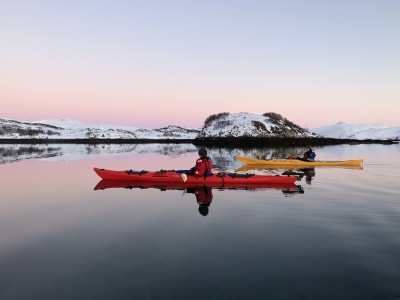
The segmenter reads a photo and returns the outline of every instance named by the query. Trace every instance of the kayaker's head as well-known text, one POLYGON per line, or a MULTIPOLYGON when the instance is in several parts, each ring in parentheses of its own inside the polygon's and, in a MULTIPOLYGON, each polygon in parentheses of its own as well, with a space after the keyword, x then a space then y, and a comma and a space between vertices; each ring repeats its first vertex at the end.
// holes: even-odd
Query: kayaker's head
POLYGON ((307 148, 307 149, 312 151, 312 148, 310 144, 307 148))
POLYGON ((198 152, 199 156, 202 157, 207 157, 207 150, 204 148, 200 148, 198 152))

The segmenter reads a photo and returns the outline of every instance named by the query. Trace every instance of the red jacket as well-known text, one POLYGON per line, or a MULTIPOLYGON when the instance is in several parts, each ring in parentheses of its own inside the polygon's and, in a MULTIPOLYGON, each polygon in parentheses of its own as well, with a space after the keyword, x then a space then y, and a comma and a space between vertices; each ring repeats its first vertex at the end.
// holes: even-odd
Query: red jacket
POLYGON ((212 161, 210 158, 204 157, 202 157, 196 160, 195 171, 194 175, 199 176, 207 176, 212 174, 212 161))

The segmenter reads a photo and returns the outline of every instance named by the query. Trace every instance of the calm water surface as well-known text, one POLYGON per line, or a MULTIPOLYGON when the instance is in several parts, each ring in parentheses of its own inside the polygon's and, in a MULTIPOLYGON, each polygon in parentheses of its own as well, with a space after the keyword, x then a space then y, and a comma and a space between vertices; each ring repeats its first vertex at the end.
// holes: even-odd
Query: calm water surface
MULTIPOLYGON (((99 179, 92 170, 94 166, 112 169, 135 169, 139 170, 180 169, 191 167, 196 157, 196 149, 182 151, 175 155, 150 150, 135 149, 113 155, 90 151, 83 155, 71 159, 79 151, 73 147, 63 156, 25 160, 0 164, 0 300, 27 299, 381 299, 400 300, 400 145, 347 145, 316 148, 318 159, 347 159, 364 158, 363 169, 329 168, 315 168, 315 176, 297 182, 305 193, 287 193, 281 189, 241 190, 212 190, 213 198, 206 216, 200 215, 195 194, 183 190, 135 189, 114 188, 94 191, 99 179)), ((216 149, 209 152, 218 168, 234 170, 242 165, 231 157, 237 154, 252 156, 272 155, 270 151, 260 150, 249 151, 216 149)), ((277 174, 284 170, 255 170, 255 172, 277 174)))

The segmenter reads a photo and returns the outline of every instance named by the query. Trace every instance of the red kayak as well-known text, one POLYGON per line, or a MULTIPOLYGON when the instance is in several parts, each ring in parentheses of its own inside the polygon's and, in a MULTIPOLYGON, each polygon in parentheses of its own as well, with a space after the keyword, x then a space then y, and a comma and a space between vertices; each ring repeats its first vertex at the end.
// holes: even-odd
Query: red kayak
POLYGON ((241 185, 243 186, 252 185, 279 184, 283 184, 294 183, 298 178, 297 176, 269 175, 258 175, 246 173, 247 174, 235 173, 226 173, 222 172, 211 176, 203 177, 198 177, 191 175, 183 174, 174 170, 146 171, 137 171, 129 170, 123 171, 105 170, 107 169, 94 168, 94 170, 103 180, 124 181, 129 181, 153 183, 182 183, 202 185, 209 184, 218 184, 222 186, 230 185, 232 187, 241 185))

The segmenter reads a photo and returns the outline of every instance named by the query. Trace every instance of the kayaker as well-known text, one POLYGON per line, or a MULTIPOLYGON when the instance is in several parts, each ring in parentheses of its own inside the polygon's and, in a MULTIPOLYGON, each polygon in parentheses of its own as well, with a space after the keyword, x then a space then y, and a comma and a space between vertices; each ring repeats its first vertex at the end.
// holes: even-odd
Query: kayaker
POLYGON ((307 161, 314 161, 316 155, 313 151, 311 146, 308 146, 306 152, 304 152, 302 160, 307 161))
POLYGON ((212 176, 212 162, 211 158, 207 156, 207 150, 204 148, 200 148, 198 152, 199 156, 194 167, 192 168, 190 173, 193 175, 198 176, 202 176, 206 177, 208 176, 212 176))
POLYGON ((199 156, 194 167, 193 167, 189 170, 179 170, 176 172, 181 173, 182 178, 185 183, 187 179, 187 175, 192 175, 198 177, 206 177, 211 176, 213 175, 212 170, 212 160, 211 158, 207 156, 207 150, 204 148, 200 148, 198 152, 199 156))

